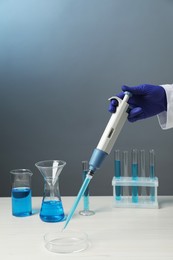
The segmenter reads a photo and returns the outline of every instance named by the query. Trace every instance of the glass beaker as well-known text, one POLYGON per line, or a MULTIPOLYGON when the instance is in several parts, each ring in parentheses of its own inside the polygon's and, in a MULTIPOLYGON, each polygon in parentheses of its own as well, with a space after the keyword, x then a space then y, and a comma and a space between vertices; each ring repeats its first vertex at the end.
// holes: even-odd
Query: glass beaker
POLYGON ((42 221, 47 222, 59 222, 65 220, 65 217, 59 189, 59 176, 63 168, 66 164, 67 163, 61 160, 47 160, 45 161, 41 161, 36 163, 35 166, 38 168, 44 179, 44 191, 41 208, 40 213, 40 217, 42 221))
POLYGON ((12 196, 12 214, 15 216, 21 217, 28 216, 32 214, 32 203, 31 199, 32 195, 31 188, 31 177, 33 174, 30 170, 26 169, 16 169, 10 171, 11 175, 12 183, 11 198, 12 196))

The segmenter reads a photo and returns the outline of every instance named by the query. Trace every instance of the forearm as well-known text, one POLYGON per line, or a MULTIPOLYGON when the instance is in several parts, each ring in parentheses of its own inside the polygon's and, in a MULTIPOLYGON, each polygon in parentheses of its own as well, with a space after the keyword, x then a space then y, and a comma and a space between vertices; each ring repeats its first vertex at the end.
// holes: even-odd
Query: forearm
POLYGON ((158 117, 159 123, 162 129, 166 129, 173 128, 173 84, 165 84, 167 85, 163 85, 161 86, 165 89, 167 100, 167 111, 161 112, 163 113, 158 114, 158 117))

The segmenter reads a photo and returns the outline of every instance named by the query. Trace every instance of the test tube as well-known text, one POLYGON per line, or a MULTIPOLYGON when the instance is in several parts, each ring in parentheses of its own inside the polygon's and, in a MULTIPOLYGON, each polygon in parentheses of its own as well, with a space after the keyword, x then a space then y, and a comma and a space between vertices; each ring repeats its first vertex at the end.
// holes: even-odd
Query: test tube
MULTIPOLYGON (((132 163, 131 167, 132 175, 132 180, 134 180, 134 181, 138 179, 138 153, 137 149, 133 149, 132 152, 132 163)), ((134 203, 138 203, 138 187, 136 186, 132 186, 132 202, 134 203)))
MULTIPOLYGON (((88 186, 84 193, 83 198, 83 210, 79 212, 80 215, 85 216, 90 216, 95 214, 95 212, 89 209, 89 186, 88 186)), ((84 181, 88 172, 88 161, 82 161, 82 180, 84 181)))
MULTIPOLYGON (((150 177, 153 181, 155 178, 155 154, 154 149, 151 149, 149 152, 149 163, 150 171, 149 169, 150 175, 150 177)), ((156 188, 152 187, 150 189, 150 199, 153 203, 155 200, 155 189, 156 188)))
MULTIPOLYGON (((140 153, 140 165, 141 177, 144 178, 145 178, 145 150, 141 150, 140 153)), ((143 201, 144 201, 145 203, 147 194, 146 190, 146 186, 142 186, 141 189, 141 196, 143 201)))
MULTIPOLYGON (((128 151, 123 151, 123 171, 124 177, 128 177, 128 151)), ((123 186, 123 194, 124 200, 125 198, 128 203, 129 195, 129 187, 127 186, 123 186)))
MULTIPOLYGON (((114 155, 114 174, 116 179, 120 179, 121 175, 121 167, 120 156, 120 152, 119 150, 115 150, 114 155)), ((115 187, 116 189, 116 200, 119 201, 121 200, 121 186, 117 186, 115 187)))

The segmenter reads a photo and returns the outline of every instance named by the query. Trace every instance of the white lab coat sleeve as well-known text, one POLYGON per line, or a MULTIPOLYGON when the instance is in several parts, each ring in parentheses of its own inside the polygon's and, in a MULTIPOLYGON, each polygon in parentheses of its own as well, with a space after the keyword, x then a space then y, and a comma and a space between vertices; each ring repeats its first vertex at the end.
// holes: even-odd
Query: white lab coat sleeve
POLYGON ((166 129, 173 128, 173 84, 168 84, 164 85, 160 85, 165 89, 167 101, 167 111, 165 111, 157 115, 159 123, 162 129, 166 129))

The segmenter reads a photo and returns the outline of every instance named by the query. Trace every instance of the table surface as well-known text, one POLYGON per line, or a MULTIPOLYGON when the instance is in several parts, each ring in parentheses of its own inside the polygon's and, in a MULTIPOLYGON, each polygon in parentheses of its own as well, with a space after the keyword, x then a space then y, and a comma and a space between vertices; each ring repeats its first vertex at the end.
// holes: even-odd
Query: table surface
MULTIPOLYGON (((33 216, 21 218, 12 216, 11 211, 11 198, 0 198, 0 259, 7 260, 11 259, 15 260, 28 259, 33 260, 40 259, 44 260, 59 259, 63 260, 70 259, 82 259, 101 260, 105 259, 116 260, 122 260, 126 259, 131 260, 139 260, 148 259, 161 260, 173 259, 173 197, 167 196, 159 197, 159 209, 113 208, 113 197, 90 197, 90 209, 95 210, 95 215, 86 217, 78 214, 79 210, 81 210, 83 206, 81 201, 73 218, 67 228, 79 230, 87 234, 91 242, 90 248, 82 252, 63 255, 58 255, 47 250, 44 246, 44 242, 43 237, 46 232, 58 230, 63 227, 64 222, 56 223, 46 223, 41 221, 39 217, 39 211, 42 200, 41 196, 32 198, 33 209, 34 213, 33 216)), ((63 205, 66 215, 70 209, 74 201, 74 197, 62 197, 63 205)))

